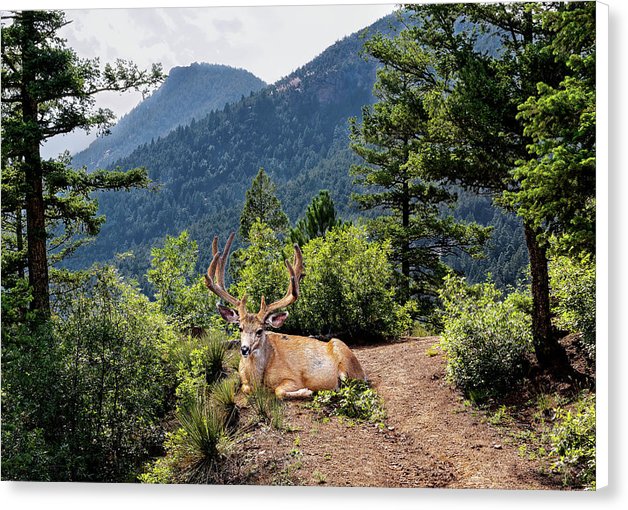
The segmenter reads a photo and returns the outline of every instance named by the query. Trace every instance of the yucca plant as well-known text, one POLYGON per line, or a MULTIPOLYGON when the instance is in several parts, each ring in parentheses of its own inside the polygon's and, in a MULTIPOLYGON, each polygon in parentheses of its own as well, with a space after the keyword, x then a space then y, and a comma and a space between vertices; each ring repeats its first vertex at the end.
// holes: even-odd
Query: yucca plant
POLYGON ((177 412, 176 416, 181 425, 183 446, 186 453, 185 465, 182 470, 182 475, 187 483, 211 483, 218 480, 219 468, 224 449, 229 440, 226 433, 223 414, 216 410, 206 396, 199 396, 193 403, 177 412))
POLYGON ((235 399, 240 384, 237 374, 216 382, 212 387, 211 392, 211 397, 217 411, 221 413, 224 419, 225 427, 229 430, 233 430, 237 425, 239 418, 239 409, 236 404, 235 399))
POLYGON ((226 360, 227 344, 226 339, 221 332, 210 331, 202 336, 201 340, 206 348, 207 357, 206 366, 206 372, 207 382, 210 383, 216 381, 225 373, 224 368, 225 358, 226 360))
POLYGON ((251 393, 248 396, 248 402, 254 410, 258 420, 267 424, 276 429, 281 429, 283 425, 283 421, 284 415, 282 402, 278 399, 273 391, 262 385, 253 385, 251 393))

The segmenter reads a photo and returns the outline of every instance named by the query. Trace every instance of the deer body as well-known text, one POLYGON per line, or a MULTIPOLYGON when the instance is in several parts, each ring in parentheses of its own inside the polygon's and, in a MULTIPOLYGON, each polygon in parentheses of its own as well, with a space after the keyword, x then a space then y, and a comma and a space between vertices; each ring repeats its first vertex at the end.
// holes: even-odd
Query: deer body
POLYGON ((254 382, 260 382, 273 390, 279 398, 293 397, 292 398, 311 396, 312 391, 337 389, 340 381, 346 378, 356 378, 365 379, 365 374, 359 362, 348 346, 338 339, 332 339, 328 342, 323 342, 313 338, 275 333, 266 333, 263 346, 240 360, 239 370, 243 391, 249 393, 254 382))
POLYGON ((241 357, 239 369, 243 392, 249 393, 254 384, 261 384, 273 390, 278 398, 308 398, 314 391, 336 389, 341 381, 347 378, 366 379, 364 371, 351 349, 339 339, 331 339, 328 343, 313 338, 267 332, 266 327, 279 328, 289 315, 287 311, 272 313, 298 300, 299 283, 303 275, 302 256, 299 247, 295 245, 294 263, 285 262, 290 276, 290 283, 286 295, 280 300, 267 305, 262 295, 259 313, 255 314, 246 311, 246 293, 240 300, 232 296, 224 289, 224 270, 234 234, 232 232, 222 253, 218 252, 217 238, 212 242, 213 258, 205 277, 207 288, 238 309, 234 309, 218 304, 219 313, 228 322, 238 324, 241 334, 241 357))

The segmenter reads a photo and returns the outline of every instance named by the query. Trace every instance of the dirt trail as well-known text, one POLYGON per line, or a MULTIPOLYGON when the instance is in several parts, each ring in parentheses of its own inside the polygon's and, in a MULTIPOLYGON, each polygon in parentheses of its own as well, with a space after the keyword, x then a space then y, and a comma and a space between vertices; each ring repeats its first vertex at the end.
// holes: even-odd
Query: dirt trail
POLYGON ((462 399, 444 380, 444 362, 441 353, 431 356, 426 353, 438 340, 432 336, 399 343, 354 349, 375 388, 384 400, 387 413, 386 428, 382 431, 373 425, 348 426, 334 418, 325 422, 303 403, 288 403, 286 410, 286 422, 291 425, 292 432, 275 432, 265 427, 256 430, 239 445, 243 448, 243 467, 247 472, 246 483, 345 486, 541 489, 561 488, 539 473, 537 464, 519 456, 515 446, 508 443, 498 430, 464 407, 462 399))

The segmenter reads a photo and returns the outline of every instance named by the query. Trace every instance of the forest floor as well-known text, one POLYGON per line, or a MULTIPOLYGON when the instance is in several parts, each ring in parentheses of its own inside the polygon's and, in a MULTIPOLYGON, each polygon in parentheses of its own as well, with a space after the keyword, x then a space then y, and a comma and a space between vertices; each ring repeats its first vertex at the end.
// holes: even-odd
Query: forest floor
POLYGON ((507 428, 488 419, 490 415, 469 404, 445 379, 445 362, 436 337, 409 338, 396 343, 353 348, 367 373, 370 383, 383 399, 387 415, 383 429, 373 424, 355 423, 336 417, 326 418, 305 402, 293 401, 285 404, 284 430, 276 430, 261 424, 237 441, 239 483, 271 485, 312 485, 335 486, 475 488, 525 489, 563 489, 559 478, 542 473, 540 463, 521 454, 513 431, 528 428, 525 409, 507 428))

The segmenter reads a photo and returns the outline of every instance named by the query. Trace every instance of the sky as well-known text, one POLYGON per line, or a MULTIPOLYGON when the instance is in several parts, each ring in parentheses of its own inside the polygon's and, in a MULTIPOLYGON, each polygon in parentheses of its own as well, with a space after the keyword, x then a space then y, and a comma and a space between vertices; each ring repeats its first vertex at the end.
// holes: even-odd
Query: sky
MULTIPOLYGON (((59 33, 81 58, 100 58, 101 63, 112 62, 119 58, 132 61, 142 68, 149 68, 152 63, 160 62, 165 72, 176 66, 185 66, 195 62, 223 64, 248 70, 266 82, 273 83, 311 60, 339 39, 371 24, 394 10, 396 6, 392 3, 354 5, 295 5, 212 7, 97 8, 83 9, 66 9, 67 20, 73 20, 59 33)), ((49 141, 42 149, 43 157, 54 157, 66 149, 74 153, 86 147, 95 137, 94 133, 75 132, 49 141)), ((137 92, 99 94, 96 106, 111 108, 118 119, 139 103, 143 97, 137 92)), ((217 4, 206 0, 205 5, 217 4)), ((65 8, 67 2, 57 4, 65 8)), ((56 4, 53 0, 45 6, 56 4)))

